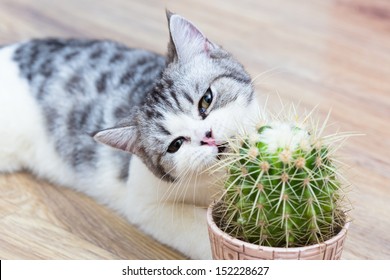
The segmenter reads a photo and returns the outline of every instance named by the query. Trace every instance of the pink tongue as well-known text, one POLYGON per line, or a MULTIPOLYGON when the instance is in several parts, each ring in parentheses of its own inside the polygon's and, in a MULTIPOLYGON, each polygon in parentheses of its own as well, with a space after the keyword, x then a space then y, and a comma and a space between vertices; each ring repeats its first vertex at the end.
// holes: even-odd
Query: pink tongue
POLYGON ((213 138, 204 137, 202 140, 202 142, 207 143, 207 145, 212 146, 216 146, 215 139, 213 138))

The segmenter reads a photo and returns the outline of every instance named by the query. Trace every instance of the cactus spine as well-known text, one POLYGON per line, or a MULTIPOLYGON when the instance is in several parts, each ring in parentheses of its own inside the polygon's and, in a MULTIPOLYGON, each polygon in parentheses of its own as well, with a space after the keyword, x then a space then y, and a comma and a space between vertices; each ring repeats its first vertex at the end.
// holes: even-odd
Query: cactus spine
POLYGON ((345 217, 343 207, 343 187, 333 155, 336 148, 333 141, 335 137, 318 137, 315 130, 313 134, 295 124, 290 124, 286 122, 276 122, 271 124, 261 126, 256 134, 231 144, 233 150, 226 157, 222 164, 228 171, 224 194, 218 206, 217 213, 220 217, 219 227, 230 234, 238 238, 251 243, 267 246, 280 247, 298 247, 322 242, 337 234, 344 222, 345 217))

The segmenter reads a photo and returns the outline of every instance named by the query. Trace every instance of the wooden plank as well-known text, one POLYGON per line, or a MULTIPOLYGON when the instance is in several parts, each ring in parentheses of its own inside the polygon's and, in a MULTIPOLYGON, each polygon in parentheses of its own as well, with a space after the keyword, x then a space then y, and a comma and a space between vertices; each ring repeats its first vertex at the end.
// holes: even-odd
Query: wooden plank
POLYGON ((35 178, 27 173, 0 175, 0 191, 2 195, 0 201, 0 259, 36 258, 75 259, 181 259, 183 256, 150 238, 131 225, 125 220, 112 211, 97 203, 89 197, 65 188, 57 187, 35 178))

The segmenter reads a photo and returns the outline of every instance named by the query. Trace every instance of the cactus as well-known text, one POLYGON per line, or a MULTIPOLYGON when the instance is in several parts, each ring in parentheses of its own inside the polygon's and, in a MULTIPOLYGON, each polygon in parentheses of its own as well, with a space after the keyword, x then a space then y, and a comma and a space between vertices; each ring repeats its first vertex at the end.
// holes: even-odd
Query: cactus
POLYGON ((345 223, 344 179, 339 172, 334 153, 338 146, 334 144, 345 137, 336 134, 331 137, 320 137, 315 129, 310 131, 294 123, 280 121, 260 126, 255 134, 231 143, 231 150, 222 162, 222 166, 227 169, 227 178, 224 184, 224 193, 215 212, 219 219, 217 223, 222 230, 242 240, 259 245, 277 247, 299 247, 323 242, 336 234, 345 223))

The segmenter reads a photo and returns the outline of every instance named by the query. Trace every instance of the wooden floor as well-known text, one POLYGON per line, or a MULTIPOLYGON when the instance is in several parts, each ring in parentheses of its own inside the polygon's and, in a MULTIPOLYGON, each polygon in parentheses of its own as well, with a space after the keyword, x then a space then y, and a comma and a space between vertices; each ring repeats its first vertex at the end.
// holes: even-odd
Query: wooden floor
MULTIPOLYGON (((294 1, 276 0, 231 0, 169 1, 147 0, 140 1, 116 0, 105 1, 85 0, 54 1, 48 0, 0 0, 0 44, 36 37, 55 36, 101 38, 115 39, 132 46, 145 48, 161 53, 165 53, 168 34, 165 13, 166 7, 188 18, 199 26, 210 39, 222 45, 236 56, 246 67, 253 77, 260 75, 256 80, 256 87, 260 95, 270 97, 270 106, 279 106, 279 101, 300 103, 302 108, 312 109, 317 104, 319 114, 322 118, 332 107, 332 120, 342 131, 357 131, 366 135, 349 140, 343 151, 342 155, 351 168, 349 176, 353 184, 351 199, 354 204, 353 219, 343 258, 348 259, 390 259, 390 0, 298 0, 294 1)), ((53 186, 26 173, 0 175, 0 259, 179 259, 183 256, 145 236, 112 211, 95 203, 92 199, 64 188, 53 186)))

